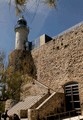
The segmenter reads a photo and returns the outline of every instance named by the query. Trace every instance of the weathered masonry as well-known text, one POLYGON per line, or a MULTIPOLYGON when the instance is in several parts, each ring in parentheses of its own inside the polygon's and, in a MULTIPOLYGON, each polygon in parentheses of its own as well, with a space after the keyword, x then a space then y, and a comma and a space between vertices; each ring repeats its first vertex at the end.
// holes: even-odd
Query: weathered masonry
POLYGON ((65 95, 66 99, 65 104, 67 104, 66 109, 66 110, 81 109, 83 115, 83 24, 78 24, 78 25, 74 27, 69 30, 64 32, 64 33, 59 35, 55 38, 49 42, 41 46, 40 48, 32 50, 32 54, 36 68, 37 68, 37 80, 51 88, 55 91, 63 91, 65 95), (69 103, 69 107, 68 105, 69 103))

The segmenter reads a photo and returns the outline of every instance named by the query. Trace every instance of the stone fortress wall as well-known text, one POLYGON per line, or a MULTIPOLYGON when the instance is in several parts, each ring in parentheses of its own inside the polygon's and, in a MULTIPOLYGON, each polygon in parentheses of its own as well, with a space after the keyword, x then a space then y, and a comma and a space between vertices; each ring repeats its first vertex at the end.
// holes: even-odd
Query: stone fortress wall
POLYGON ((52 88, 55 92, 61 90, 59 91, 64 91, 63 87, 64 85, 65 84, 72 81, 78 82, 79 87, 79 91, 80 101, 81 108, 83 108, 83 74, 83 24, 80 24, 70 30, 56 37, 52 40, 41 46, 40 47, 40 48, 32 50, 32 56, 36 67, 37 73, 37 80, 46 85, 50 88, 52 88))

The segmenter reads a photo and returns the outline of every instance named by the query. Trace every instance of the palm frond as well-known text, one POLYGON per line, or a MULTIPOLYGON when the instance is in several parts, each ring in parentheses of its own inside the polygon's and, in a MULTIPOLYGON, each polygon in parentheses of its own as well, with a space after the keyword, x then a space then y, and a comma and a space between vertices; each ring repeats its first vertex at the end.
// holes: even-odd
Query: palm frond
POLYGON ((57 1, 58 0, 44 0, 44 3, 48 4, 48 6, 52 7, 56 7, 57 1))

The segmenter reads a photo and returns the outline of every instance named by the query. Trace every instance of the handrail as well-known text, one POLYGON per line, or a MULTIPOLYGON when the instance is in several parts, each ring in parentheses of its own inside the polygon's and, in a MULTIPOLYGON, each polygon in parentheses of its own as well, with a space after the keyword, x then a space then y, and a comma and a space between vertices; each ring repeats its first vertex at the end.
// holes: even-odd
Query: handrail
MULTIPOLYGON (((59 120, 60 120, 61 116, 60 118, 61 115, 65 115, 65 118, 66 116, 70 118, 71 116, 72 118, 71 112, 72 113, 78 114, 77 116, 81 115, 80 114, 80 113, 75 113, 80 111, 81 112, 81 110, 71 110, 73 111, 69 111, 61 113, 51 115, 45 116, 46 120, 48 119, 46 118, 54 117, 58 116, 59 120), (68 114, 70 116, 67 116, 67 112, 68 114)), ((76 116, 77 115, 75 115, 72 117, 76 116)))
POLYGON ((44 87, 44 88, 52 90, 54 93, 55 91, 53 89, 48 87, 48 86, 37 80, 35 80, 35 81, 44 87))
MULTIPOLYGON (((62 87, 63 86, 60 87, 56 90, 54 90, 48 86, 37 80, 33 80, 35 81, 42 85, 43 87, 54 92, 58 92, 62 87)), ((34 83, 35 85, 35 82, 34 83)))
POLYGON ((41 103, 36 109, 38 110, 39 109, 44 105, 45 105, 46 102, 56 94, 56 92, 53 92, 50 96, 41 103))

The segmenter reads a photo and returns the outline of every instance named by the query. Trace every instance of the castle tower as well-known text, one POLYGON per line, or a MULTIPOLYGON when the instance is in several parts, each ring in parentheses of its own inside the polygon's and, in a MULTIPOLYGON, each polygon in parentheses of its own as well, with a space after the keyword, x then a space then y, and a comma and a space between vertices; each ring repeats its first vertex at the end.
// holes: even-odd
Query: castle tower
POLYGON ((27 23, 25 19, 23 18, 25 17, 23 17, 19 18, 19 20, 17 21, 17 25, 15 27, 16 36, 15 43, 15 49, 18 50, 26 50, 27 46, 28 38, 29 31, 29 27, 27 27, 27 23))

